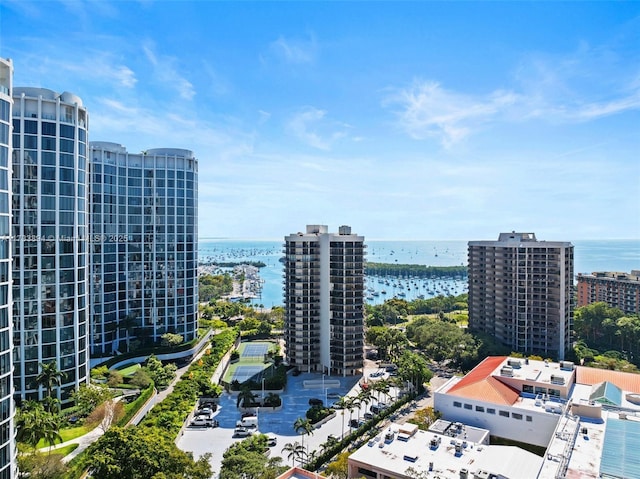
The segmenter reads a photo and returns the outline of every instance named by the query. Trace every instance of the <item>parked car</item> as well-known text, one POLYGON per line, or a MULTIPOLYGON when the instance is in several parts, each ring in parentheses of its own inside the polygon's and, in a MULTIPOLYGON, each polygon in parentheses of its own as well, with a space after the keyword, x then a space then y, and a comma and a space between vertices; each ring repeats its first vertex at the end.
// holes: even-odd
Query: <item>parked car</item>
POLYGON ((366 420, 370 420, 374 418, 374 415, 372 413, 368 412, 367 411, 364 415, 364 419, 366 420))
POLYGON ((195 427, 207 427, 208 425, 208 418, 201 416, 197 416, 191 421, 190 426, 195 427))
POLYGON ((364 424, 364 421, 362 420, 358 421, 357 419, 351 419, 349 423, 349 426, 352 428, 357 428, 364 424))
POLYGON ((239 421, 237 422, 236 426, 239 428, 254 428, 258 426, 258 417, 256 416, 246 416, 248 417, 244 417, 239 421))
POLYGON ((370 407, 370 411, 374 414, 378 414, 387 408, 388 408, 388 405, 386 403, 382 402, 379 403, 370 407))
POLYGON ((237 437, 247 437, 253 434, 254 432, 253 430, 248 428, 242 427, 236 427, 234 431, 234 436, 237 437))

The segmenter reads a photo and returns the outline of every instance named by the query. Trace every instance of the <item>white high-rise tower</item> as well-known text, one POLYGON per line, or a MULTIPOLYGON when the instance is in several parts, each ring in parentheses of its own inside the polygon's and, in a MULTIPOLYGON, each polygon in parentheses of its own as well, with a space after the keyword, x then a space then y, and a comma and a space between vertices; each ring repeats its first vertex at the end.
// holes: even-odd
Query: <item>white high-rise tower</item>
POLYGON ((341 226, 338 233, 329 233, 326 225, 308 225, 305 233, 291 234, 285 238, 285 330, 286 355, 290 363, 305 372, 319 372, 345 376, 360 373, 363 366, 364 326, 364 258, 365 252, 364 237, 351 233, 350 226, 341 226))

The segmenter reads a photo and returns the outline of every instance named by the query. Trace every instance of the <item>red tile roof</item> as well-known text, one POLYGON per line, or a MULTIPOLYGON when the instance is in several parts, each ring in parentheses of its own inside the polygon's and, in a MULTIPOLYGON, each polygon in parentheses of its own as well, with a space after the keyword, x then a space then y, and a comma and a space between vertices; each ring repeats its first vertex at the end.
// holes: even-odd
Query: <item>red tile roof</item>
POLYGON ((506 356, 495 356, 486 358, 462 379, 450 389, 447 393, 464 398, 473 399, 496 404, 509 405, 513 405, 517 400, 519 396, 519 391, 503 383, 491 375, 507 358, 506 356))
POLYGON ((640 393, 640 374, 631 373, 594 368, 583 366, 576 366, 576 384, 594 385, 602 382, 607 381, 615 385, 622 390, 629 392, 640 393))

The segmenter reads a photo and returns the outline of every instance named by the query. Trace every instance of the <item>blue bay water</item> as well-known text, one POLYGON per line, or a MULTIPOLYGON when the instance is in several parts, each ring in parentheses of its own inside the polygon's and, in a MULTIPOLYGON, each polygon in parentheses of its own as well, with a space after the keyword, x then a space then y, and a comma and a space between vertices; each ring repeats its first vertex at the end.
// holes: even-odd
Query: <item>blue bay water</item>
MULTIPOLYGON (((199 239, 199 261, 206 263, 213 261, 226 262, 237 262, 245 260, 265 262, 266 266, 259 271, 264 283, 261 297, 254 299, 253 303, 271 307, 283 304, 283 265, 279 260, 282 255, 283 241, 237 240, 225 239, 199 239)), ((407 264, 418 264, 430 266, 458 266, 467 264, 467 241, 367 241, 367 261, 372 262, 407 264)), ((575 273, 590 273, 596 271, 614 271, 629 272, 633 269, 640 270, 640 240, 573 240, 574 249, 575 273)), ((428 298, 438 294, 459 294, 464 292, 464 282, 453 278, 446 280, 429 282, 407 279, 386 284, 384 278, 368 278, 369 302, 376 305, 403 292, 405 299, 410 300, 422 295, 428 298)))

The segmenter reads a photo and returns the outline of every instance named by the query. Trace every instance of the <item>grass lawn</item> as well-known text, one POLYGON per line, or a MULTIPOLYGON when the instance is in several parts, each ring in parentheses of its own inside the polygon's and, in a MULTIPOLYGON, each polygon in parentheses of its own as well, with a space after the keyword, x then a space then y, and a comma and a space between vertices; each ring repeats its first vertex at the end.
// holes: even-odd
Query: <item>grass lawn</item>
POLYGON ((141 368, 141 364, 131 364, 117 370, 123 377, 129 377, 133 375, 137 370, 141 368))
POLYGON ((71 445, 63 447, 64 448, 56 449, 51 451, 51 456, 57 455, 61 457, 63 457, 69 454, 75 450, 79 445, 80 444, 71 444, 71 445))
MULTIPOLYGON (((60 435, 62 438, 62 442, 68 441, 84 435, 91 431, 92 429, 86 426, 80 426, 71 428, 63 429, 59 431, 60 435)), ((49 446, 49 444, 43 440, 40 440, 36 446, 38 449, 49 446)))

